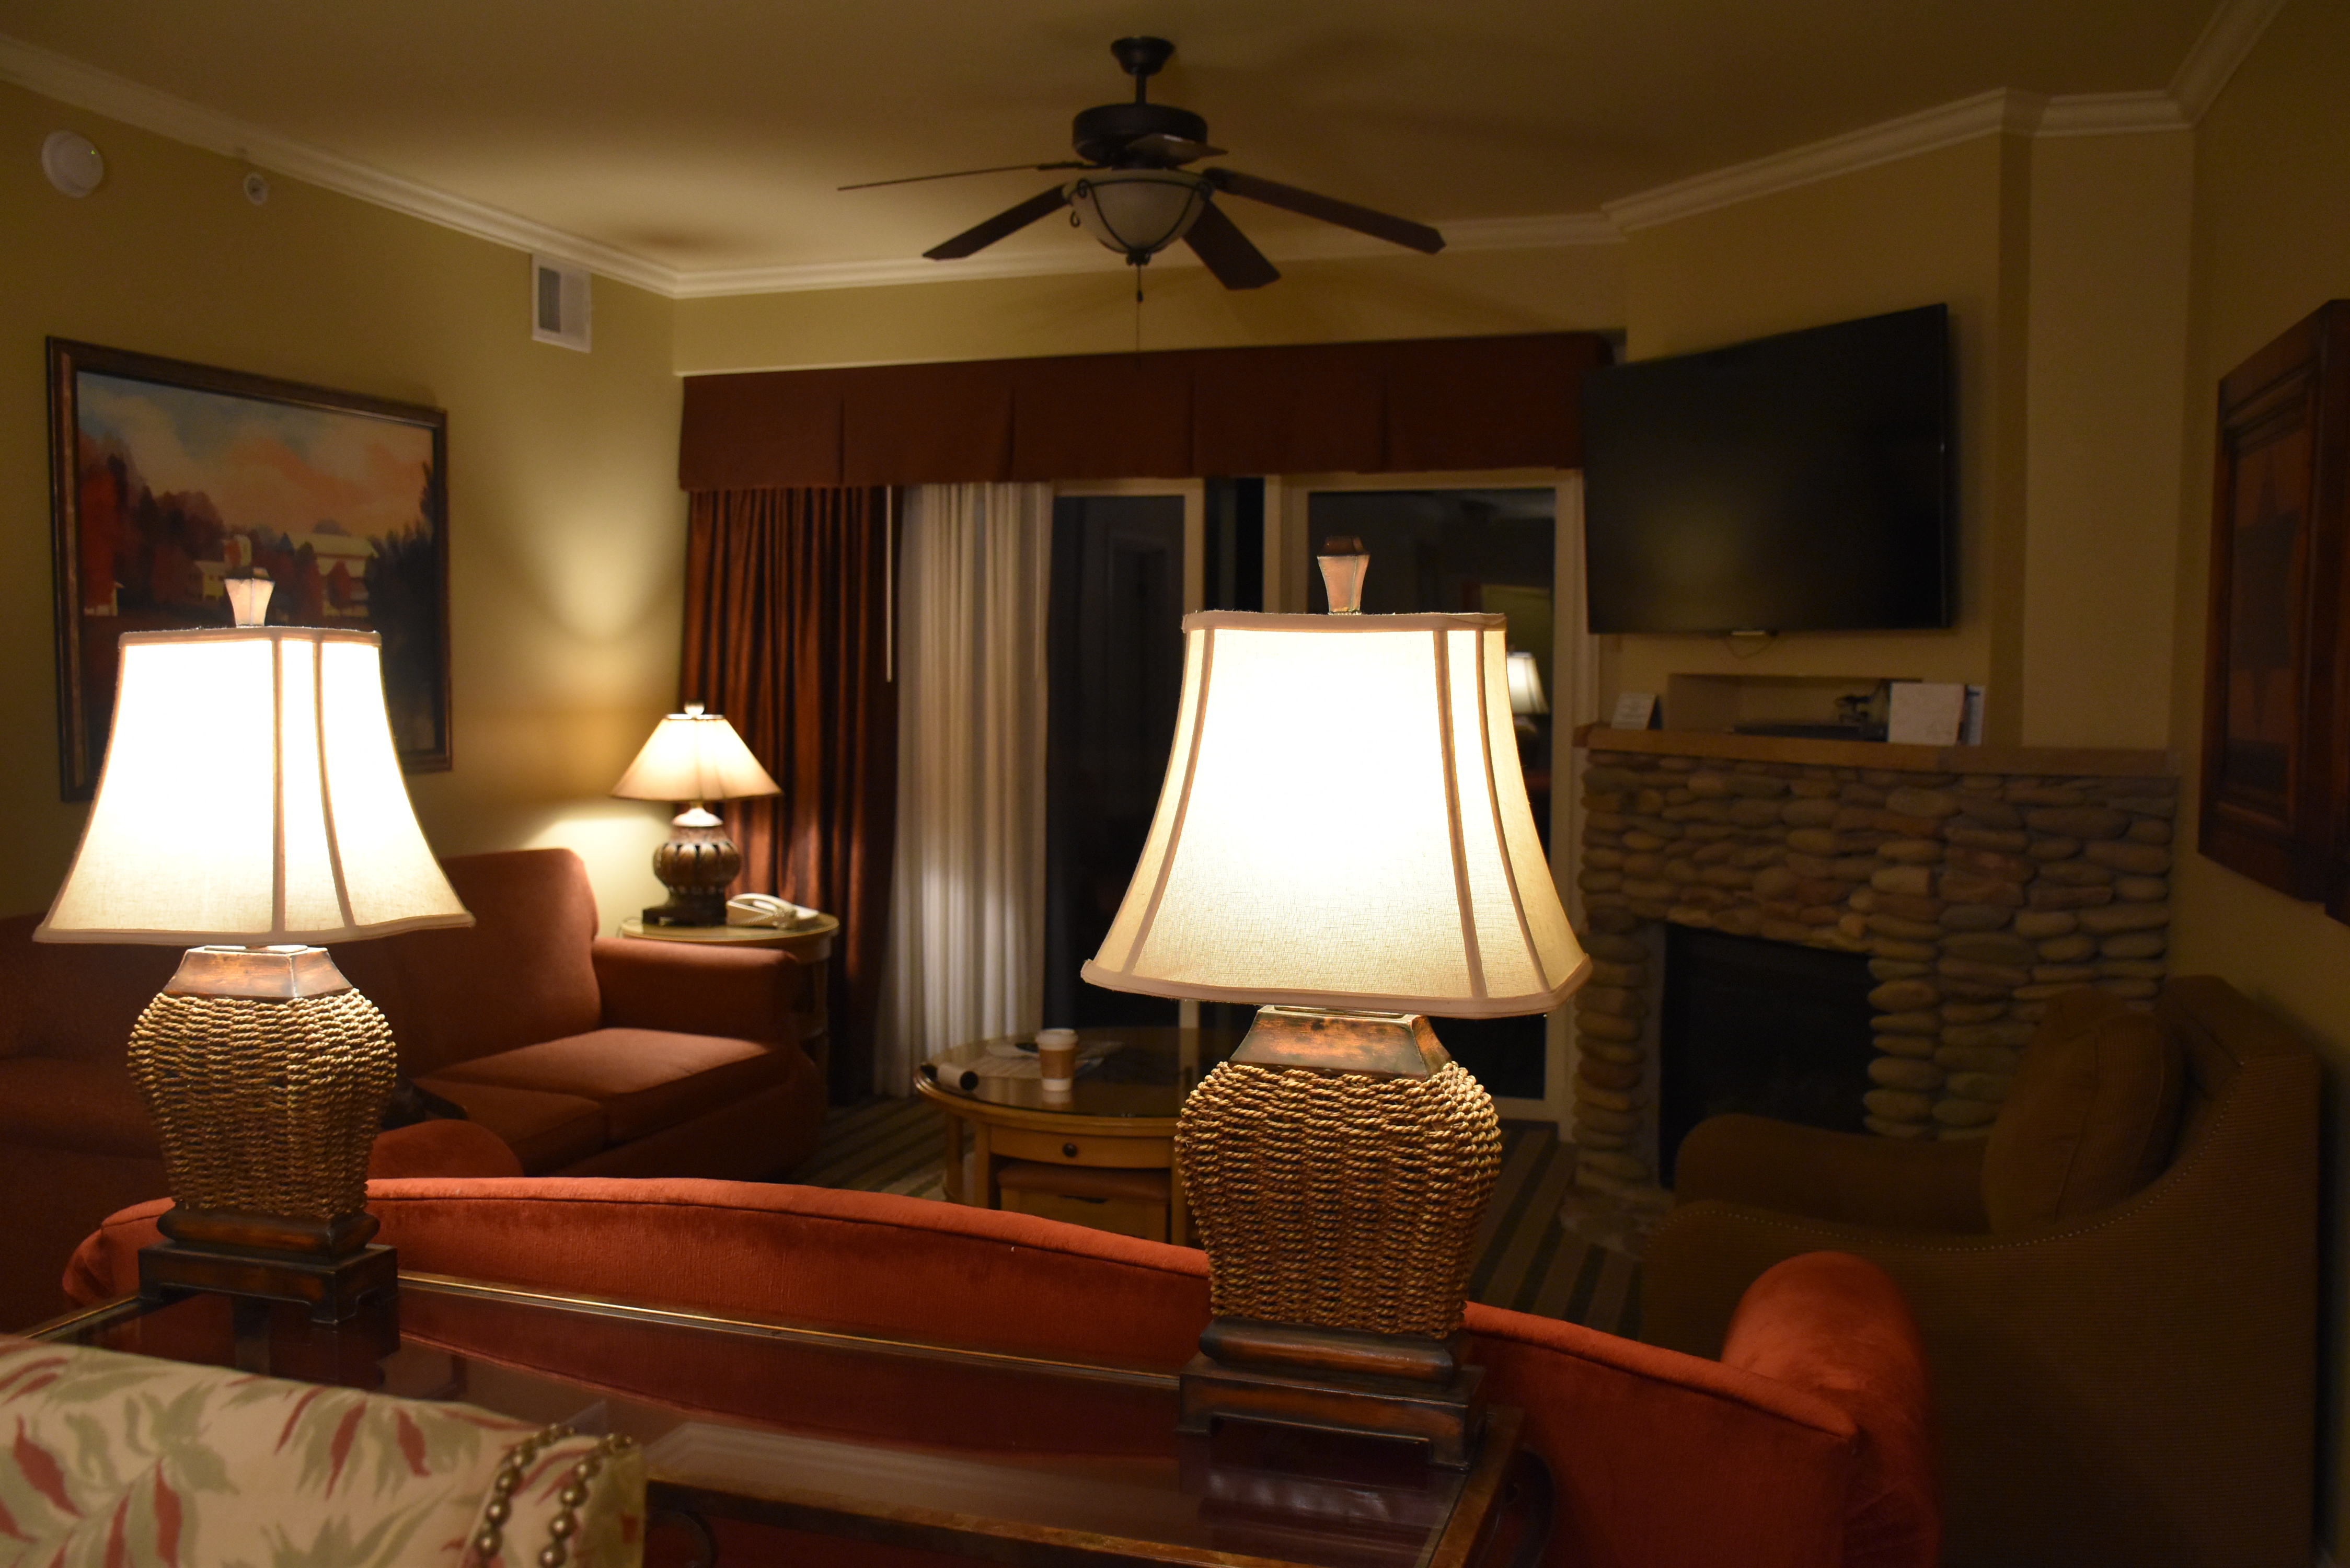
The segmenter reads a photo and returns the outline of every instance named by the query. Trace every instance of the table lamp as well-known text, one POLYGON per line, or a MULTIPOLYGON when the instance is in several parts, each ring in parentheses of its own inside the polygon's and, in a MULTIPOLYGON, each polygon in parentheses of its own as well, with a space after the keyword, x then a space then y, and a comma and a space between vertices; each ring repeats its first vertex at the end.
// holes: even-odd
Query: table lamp
POLYGON ((1362 564, 1350 551, 1326 570, 1330 616, 1213 612, 1187 616, 1185 680, 1167 779, 1133 881, 1085 979, 1108 988, 1170 997, 1263 1003, 1243 1044, 1186 1101, 1176 1129, 1177 1165, 1211 1267, 1212 1320, 1181 1380, 1186 1430, 1233 1417, 1419 1438, 1438 1464, 1466 1464, 1482 1418, 1481 1370, 1463 1363, 1462 1308, 1482 1214, 1499 1169, 1500 1127, 1490 1096, 1441 1047, 1423 1013, 1485 1017, 1548 1012, 1589 974, 1544 860, 1518 760, 1499 614, 1356 614, 1362 564))
POLYGON ((167 1239, 140 1254, 141 1289, 153 1295, 201 1289, 304 1303, 321 1322, 345 1319, 396 1285, 392 1250, 368 1244, 378 1222, 365 1211, 367 1160, 396 1068, 392 1038, 382 1014, 342 977, 323 944, 471 922, 421 835, 400 774, 384 701, 376 634, 260 625, 268 583, 231 582, 236 627, 124 634, 112 727, 96 797, 71 868, 35 940, 188 946, 173 979, 143 1012, 130 1040, 129 1063, 160 1133, 173 1207, 160 1220, 167 1239))
POLYGON ((781 790, 726 719, 689 702, 682 712, 666 715, 610 794, 618 797, 683 803, 684 809, 672 818, 672 836, 657 849, 653 863, 657 877, 671 890, 667 902, 643 909, 641 921, 648 926, 715 927, 727 924, 725 890, 741 870, 741 856, 718 816, 707 809, 707 801, 777 794, 781 790))

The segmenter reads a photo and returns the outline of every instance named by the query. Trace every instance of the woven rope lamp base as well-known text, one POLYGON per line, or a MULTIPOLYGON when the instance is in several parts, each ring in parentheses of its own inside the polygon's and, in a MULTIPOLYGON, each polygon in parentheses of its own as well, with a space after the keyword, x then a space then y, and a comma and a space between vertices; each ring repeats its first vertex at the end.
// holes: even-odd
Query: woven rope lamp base
POLYGON ((204 1290, 301 1303, 321 1322, 356 1315, 371 1298, 388 1299, 396 1283, 396 1256, 389 1247, 367 1245, 378 1223, 365 1210, 367 1160, 396 1068, 390 1030, 378 1009, 344 980, 324 948, 191 949, 168 988, 143 1012, 130 1037, 130 1064, 160 1133, 174 1205, 159 1221, 168 1239, 140 1253, 141 1292, 154 1296, 204 1290))
POLYGON ((1187 1199, 1210 1261, 1213 1320, 1182 1377, 1183 1430, 1206 1431, 1218 1417, 1239 1417, 1420 1439, 1436 1464, 1465 1466, 1482 1418, 1482 1370, 1463 1364, 1461 1323, 1479 1224, 1500 1168, 1501 1135, 1492 1101, 1474 1078, 1449 1059, 1421 1016, 1262 1008, 1247 1040, 1191 1094, 1179 1120, 1175 1147, 1187 1199))

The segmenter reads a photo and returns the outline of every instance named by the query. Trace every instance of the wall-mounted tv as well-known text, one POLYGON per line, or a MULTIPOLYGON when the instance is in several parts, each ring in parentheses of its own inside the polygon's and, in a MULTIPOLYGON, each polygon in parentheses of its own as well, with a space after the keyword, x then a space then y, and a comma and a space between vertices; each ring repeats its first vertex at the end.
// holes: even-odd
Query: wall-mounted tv
POLYGON ((1583 395, 1589 628, 1597 633, 1787 632, 1944 628, 1952 624, 1952 388, 1947 306, 1937 305, 1754 340, 1710 352, 1633 362, 1587 374, 1583 395))

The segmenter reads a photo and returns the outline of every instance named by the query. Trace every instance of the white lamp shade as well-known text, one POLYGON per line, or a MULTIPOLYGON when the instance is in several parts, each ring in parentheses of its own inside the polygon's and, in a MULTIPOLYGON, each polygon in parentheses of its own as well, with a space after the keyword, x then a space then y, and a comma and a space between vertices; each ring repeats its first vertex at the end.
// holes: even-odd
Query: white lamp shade
POLYGON ((132 633, 121 638, 117 698, 108 752, 88 822, 64 885, 35 937, 42 940, 262 945, 345 941, 424 927, 471 925, 419 828, 399 768, 383 701, 379 639, 373 634, 291 627, 132 633))
POLYGON ((1126 255, 1150 255, 1180 239, 1196 220, 1206 201, 1206 182, 1198 176, 1168 170, 1134 169, 1091 171, 1067 187, 1068 200, 1081 224, 1105 246, 1126 255))
POLYGON ((727 720, 694 706, 662 720, 610 794, 624 798, 693 803, 779 794, 781 789, 759 763, 727 720))
POLYGON ((1213 612, 1186 617, 1187 673, 1167 781, 1131 886, 1085 979, 1107 988, 1181 998, 1496 1017, 1548 1011, 1583 982, 1591 967, 1575 940, 1544 856, 1518 761, 1500 615, 1302 616, 1213 612))
POLYGON ((1520 715, 1547 715, 1550 711, 1541 680, 1535 656, 1532 651, 1518 650, 1508 654, 1508 686, 1512 712, 1520 715))

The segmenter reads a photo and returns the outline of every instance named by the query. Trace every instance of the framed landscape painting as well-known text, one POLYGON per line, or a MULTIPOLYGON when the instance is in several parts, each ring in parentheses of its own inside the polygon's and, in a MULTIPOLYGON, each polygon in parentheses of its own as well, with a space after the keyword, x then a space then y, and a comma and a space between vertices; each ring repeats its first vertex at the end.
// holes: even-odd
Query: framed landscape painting
POLYGON ((268 622, 372 630, 380 635, 386 701, 403 767, 413 773, 451 767, 447 592, 446 414, 442 410, 53 338, 48 348, 61 771, 65 799, 88 799, 95 787, 109 731, 120 633, 232 624, 224 584, 232 577, 266 574, 275 583, 268 622))

